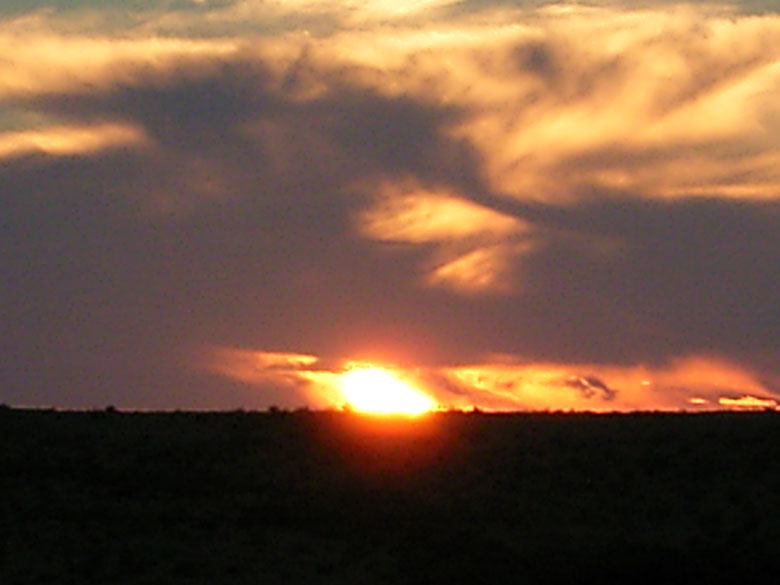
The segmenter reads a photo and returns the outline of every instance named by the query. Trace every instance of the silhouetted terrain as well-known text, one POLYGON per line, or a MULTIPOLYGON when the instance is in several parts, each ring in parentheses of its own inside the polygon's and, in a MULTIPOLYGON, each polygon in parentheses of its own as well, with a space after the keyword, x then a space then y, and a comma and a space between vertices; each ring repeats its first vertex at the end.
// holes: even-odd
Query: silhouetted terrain
POLYGON ((150 413, 25 411, 0 409, 0 582, 10 585, 41 583, 181 584, 212 583, 526 583, 635 577, 752 577, 776 570, 780 548, 780 417, 777 413, 588 415, 443 413, 412 421, 372 419, 337 412, 253 413, 150 413))

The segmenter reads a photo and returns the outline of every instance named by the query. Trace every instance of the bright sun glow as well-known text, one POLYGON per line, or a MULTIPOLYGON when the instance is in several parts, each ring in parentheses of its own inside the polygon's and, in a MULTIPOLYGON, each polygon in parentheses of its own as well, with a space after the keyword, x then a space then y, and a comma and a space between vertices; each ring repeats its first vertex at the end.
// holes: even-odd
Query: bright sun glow
POLYGON ((431 410, 435 407, 435 402, 431 397, 414 388, 401 380, 389 371, 374 367, 360 367, 348 371, 341 376, 340 386, 344 399, 350 407, 359 412, 378 414, 395 414, 418 415, 431 410))

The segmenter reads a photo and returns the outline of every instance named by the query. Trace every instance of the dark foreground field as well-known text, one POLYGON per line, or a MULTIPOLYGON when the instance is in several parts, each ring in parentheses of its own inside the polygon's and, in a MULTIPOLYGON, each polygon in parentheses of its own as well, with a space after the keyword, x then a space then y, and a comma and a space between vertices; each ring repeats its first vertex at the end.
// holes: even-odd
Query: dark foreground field
POLYGON ((0 582, 5 584, 310 583, 518 583, 684 577, 751 577, 777 573, 780 550, 780 415, 773 413, 674 415, 497 415, 446 413, 411 421, 385 421, 340 413, 213 413, 207 414, 25 411, 0 409, 0 582))

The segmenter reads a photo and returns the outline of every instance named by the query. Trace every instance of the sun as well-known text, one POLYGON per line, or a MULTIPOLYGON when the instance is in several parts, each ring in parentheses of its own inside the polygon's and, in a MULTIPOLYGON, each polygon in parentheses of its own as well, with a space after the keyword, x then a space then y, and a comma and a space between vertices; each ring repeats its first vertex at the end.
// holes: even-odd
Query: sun
POLYGON ((352 368, 341 375, 339 386, 345 402, 355 411, 373 414, 401 414, 415 416, 432 410, 436 405, 433 399, 419 390, 406 383, 390 371, 374 366, 352 368))

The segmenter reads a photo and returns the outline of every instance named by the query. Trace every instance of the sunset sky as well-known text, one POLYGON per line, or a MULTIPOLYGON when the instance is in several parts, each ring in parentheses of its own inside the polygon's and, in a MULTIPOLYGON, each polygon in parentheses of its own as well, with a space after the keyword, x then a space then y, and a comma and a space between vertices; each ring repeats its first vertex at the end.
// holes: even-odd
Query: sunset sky
POLYGON ((633 410, 774 407, 780 399, 780 4, 775 0, 712 1, 604 0, 576 3, 494 0, 293 0, 3 1, 0 13, 0 403, 68 408, 193 409, 340 407, 340 376, 358 363, 382 366, 444 408, 633 410))

